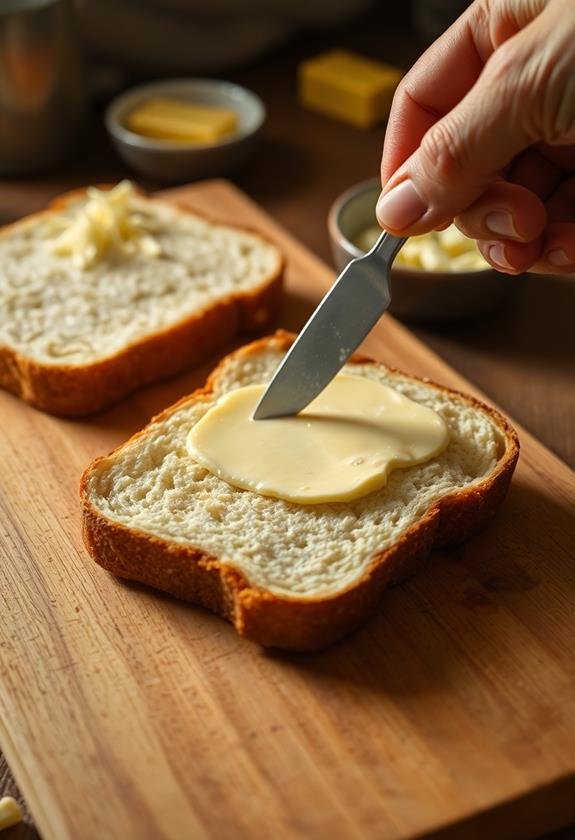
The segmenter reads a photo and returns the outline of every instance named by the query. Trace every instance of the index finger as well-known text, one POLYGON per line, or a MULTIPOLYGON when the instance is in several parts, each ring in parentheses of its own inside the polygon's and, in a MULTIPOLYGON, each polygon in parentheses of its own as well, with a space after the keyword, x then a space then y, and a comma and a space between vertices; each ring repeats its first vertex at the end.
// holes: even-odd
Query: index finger
POLYGON ((475 84, 489 55, 493 52, 484 0, 477 0, 466 11, 418 60, 402 80, 395 94, 386 132, 381 167, 382 184, 385 184, 402 163, 419 147, 421 140, 429 128, 451 110, 475 84))

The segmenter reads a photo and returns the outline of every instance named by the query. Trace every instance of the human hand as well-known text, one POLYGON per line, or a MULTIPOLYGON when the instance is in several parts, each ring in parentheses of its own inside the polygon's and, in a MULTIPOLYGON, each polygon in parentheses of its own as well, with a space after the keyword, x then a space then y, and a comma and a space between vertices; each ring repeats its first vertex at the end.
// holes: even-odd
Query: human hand
POLYGON ((453 220, 463 233, 476 239, 483 255, 494 268, 512 274, 528 270, 560 274, 575 272, 575 0, 477 0, 423 55, 403 79, 395 95, 385 139, 381 169, 383 192, 376 211, 381 226, 395 234, 413 235, 444 227, 453 220))

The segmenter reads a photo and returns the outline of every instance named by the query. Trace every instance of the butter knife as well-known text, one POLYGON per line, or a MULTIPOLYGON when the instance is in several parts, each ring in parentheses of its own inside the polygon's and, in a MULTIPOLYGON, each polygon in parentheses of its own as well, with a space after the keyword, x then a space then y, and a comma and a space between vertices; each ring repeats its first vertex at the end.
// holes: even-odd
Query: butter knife
POLYGON ((384 232, 369 252, 348 264, 313 313, 279 366, 259 402, 253 416, 257 420, 297 414, 322 392, 365 338, 388 307, 391 300, 390 285, 390 269, 396 255, 406 240, 384 232))

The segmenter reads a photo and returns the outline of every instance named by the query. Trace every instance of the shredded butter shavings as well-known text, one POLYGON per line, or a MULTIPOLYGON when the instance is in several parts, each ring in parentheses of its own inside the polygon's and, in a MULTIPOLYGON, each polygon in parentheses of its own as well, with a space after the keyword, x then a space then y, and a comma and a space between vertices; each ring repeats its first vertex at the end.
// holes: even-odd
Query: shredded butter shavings
POLYGON ((73 214, 53 216, 49 222, 49 233, 55 235, 50 240, 49 246, 52 253, 62 256, 70 256, 79 267, 87 268, 96 264, 111 250, 127 255, 142 254, 152 258, 160 255, 161 249, 159 243, 146 229, 143 217, 133 210, 134 187, 130 181, 124 180, 110 190, 101 190, 94 187, 88 188, 86 199, 73 214))
MULTIPOLYGON (((442 231, 434 231, 409 238, 395 259, 394 265, 441 272, 477 271, 490 268, 479 251, 475 242, 468 238, 453 225, 442 231)), ((354 242, 360 249, 367 251, 371 249, 381 234, 381 229, 377 226, 371 226, 356 236, 354 242)))

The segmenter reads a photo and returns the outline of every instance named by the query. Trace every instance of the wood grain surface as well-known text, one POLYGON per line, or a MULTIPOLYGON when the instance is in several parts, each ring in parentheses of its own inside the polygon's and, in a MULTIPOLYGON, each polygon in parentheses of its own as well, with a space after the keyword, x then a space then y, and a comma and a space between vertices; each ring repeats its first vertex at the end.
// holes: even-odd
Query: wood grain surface
MULTIPOLYGON (((45 840, 100 838, 327 838, 454 836, 530 837, 575 819, 575 635, 573 555, 575 478, 567 467, 526 433, 521 431, 522 456, 508 500, 494 524, 463 547, 434 555, 425 573, 388 593, 376 617, 358 634, 322 653, 304 656, 275 655, 238 639, 227 624, 206 612, 141 587, 120 583, 89 561, 81 544, 77 484, 83 466, 139 428, 155 412, 202 381, 206 368, 138 393, 107 413, 83 422, 60 420, 35 411, 6 393, 0 394, 1 440, 1 642, 0 741, 45 840)), ((334 275, 231 185, 215 181, 175 192, 193 207, 225 220, 251 224, 270 234, 289 256, 288 296, 282 324, 297 327, 334 275)), ((387 362, 466 390, 475 390, 387 315, 363 348, 387 362)))

